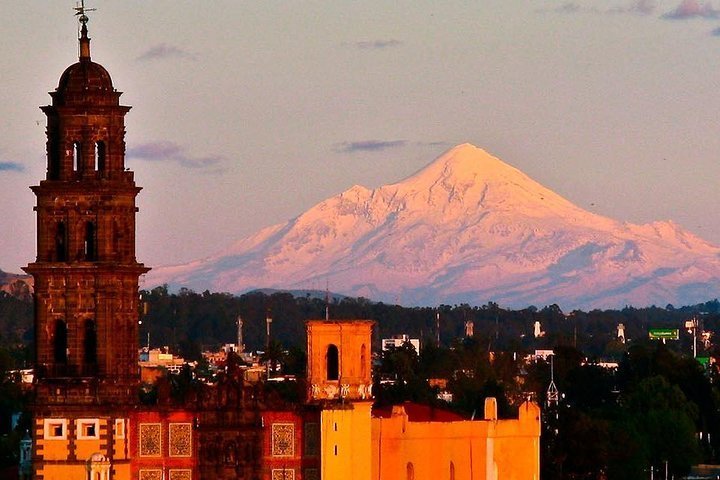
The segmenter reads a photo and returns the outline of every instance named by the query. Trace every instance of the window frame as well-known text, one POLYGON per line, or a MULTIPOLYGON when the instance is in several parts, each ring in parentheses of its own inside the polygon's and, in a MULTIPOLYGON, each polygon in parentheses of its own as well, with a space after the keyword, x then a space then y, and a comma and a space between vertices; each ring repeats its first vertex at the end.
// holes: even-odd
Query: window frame
POLYGON ((44 424, 44 432, 43 438, 46 440, 67 440, 68 428, 68 420, 63 418, 45 418, 43 422, 44 424), (51 428, 60 426, 62 433, 59 435, 51 434, 51 428))
POLYGON ((100 420, 97 418, 82 418, 76 420, 77 440, 100 440, 100 420), (86 434, 84 428, 84 427, 88 426, 92 426, 94 429, 94 433, 90 435, 86 434))

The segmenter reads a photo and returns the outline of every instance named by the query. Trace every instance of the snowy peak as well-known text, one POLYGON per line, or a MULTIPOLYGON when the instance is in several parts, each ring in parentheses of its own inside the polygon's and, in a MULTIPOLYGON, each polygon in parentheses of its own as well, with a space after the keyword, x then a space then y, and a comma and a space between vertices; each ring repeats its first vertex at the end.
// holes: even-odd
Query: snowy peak
POLYGON ((373 190, 357 185, 318 204, 289 222, 266 228, 252 236, 239 241, 223 253, 185 265, 154 269, 148 276, 145 286, 163 283, 201 290, 208 289, 238 293, 257 288, 296 289, 318 289, 329 283, 338 293, 412 305, 467 303, 480 305, 492 301, 512 307, 558 303, 563 308, 615 308, 630 305, 696 304, 716 297, 720 284, 720 249, 690 234, 672 222, 656 222, 645 225, 623 223, 585 211, 494 156, 468 143, 454 147, 408 178, 373 190))
POLYGON ((522 172, 474 145, 466 143, 451 149, 415 174, 396 184, 385 187, 389 189, 396 188, 398 192, 407 195, 418 194, 432 205, 447 203, 463 203, 470 207, 477 206, 498 211, 511 211, 532 217, 552 215, 576 215, 582 211, 571 203, 535 181, 522 172))
POLYGON ((531 180, 519 171, 483 150, 469 143, 465 143, 452 148, 425 167, 400 183, 429 186, 428 183, 440 180, 450 183, 460 183, 475 182, 479 180, 496 180, 523 177, 523 180, 531 180))

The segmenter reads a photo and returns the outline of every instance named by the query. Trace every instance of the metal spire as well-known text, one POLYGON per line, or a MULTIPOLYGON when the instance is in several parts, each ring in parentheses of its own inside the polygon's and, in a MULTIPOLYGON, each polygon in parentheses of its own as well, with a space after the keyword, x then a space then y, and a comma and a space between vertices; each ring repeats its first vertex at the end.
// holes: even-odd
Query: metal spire
POLYGON ((81 24, 79 36, 79 56, 80 60, 90 60, 90 40, 87 34, 87 24, 89 19, 86 13, 97 10, 94 8, 86 8, 84 4, 84 0, 80 0, 80 3, 74 6, 75 14, 78 18, 79 23, 81 24))

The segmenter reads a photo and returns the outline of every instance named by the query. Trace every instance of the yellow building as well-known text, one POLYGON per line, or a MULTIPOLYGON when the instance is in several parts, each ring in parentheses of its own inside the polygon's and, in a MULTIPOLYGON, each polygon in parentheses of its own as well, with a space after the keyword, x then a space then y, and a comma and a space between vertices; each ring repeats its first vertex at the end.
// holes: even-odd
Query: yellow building
POLYGON ((497 419, 497 406, 494 398, 487 398, 485 406, 485 418, 481 420, 465 420, 452 413, 414 404, 397 405, 387 411, 377 410, 372 420, 372 479, 422 480, 457 479, 488 480, 538 480, 539 474, 540 408, 535 404, 527 401, 520 407, 518 419, 501 420, 497 419))
POLYGON ((308 359, 308 400, 321 406, 321 479, 412 480, 468 479, 473 480, 538 480, 539 474, 540 408, 530 401, 521 405, 517 419, 498 419, 495 398, 487 398, 483 420, 468 420, 450 412, 410 403, 372 411, 370 348, 373 322, 368 320, 348 320, 344 321, 314 320, 307 323, 308 359))
POLYGON ((372 396, 371 353, 371 338, 374 322, 369 320, 342 321, 322 320, 307 321, 308 381, 308 402, 320 405, 320 446, 321 452, 320 479, 370 480, 371 459, 371 418, 372 396))

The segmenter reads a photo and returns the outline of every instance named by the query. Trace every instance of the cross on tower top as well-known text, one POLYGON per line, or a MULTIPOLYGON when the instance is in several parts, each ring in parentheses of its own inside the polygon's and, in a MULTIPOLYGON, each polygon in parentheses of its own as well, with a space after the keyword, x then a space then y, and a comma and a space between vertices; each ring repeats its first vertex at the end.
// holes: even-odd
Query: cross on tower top
POLYGON ((73 8, 76 12, 75 14, 78 18, 79 21, 83 26, 86 25, 89 19, 85 13, 97 10, 94 8, 86 8, 84 4, 84 0, 80 0, 80 2, 73 8))

